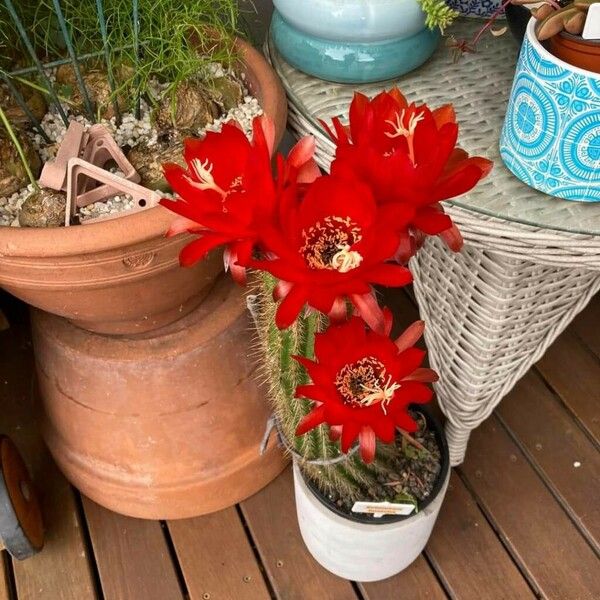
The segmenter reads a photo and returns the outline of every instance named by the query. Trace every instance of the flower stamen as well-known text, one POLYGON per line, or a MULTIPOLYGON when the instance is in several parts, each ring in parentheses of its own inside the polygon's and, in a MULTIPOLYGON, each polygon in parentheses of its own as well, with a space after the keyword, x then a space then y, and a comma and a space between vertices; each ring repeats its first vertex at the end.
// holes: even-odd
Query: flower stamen
POLYGON ((387 415, 387 408, 401 385, 393 380, 391 375, 388 375, 384 364, 373 356, 367 356, 351 364, 345 365, 339 372, 335 380, 335 384, 345 403, 355 406, 366 407, 381 403, 382 411, 387 415))
POLYGON ((404 125, 405 118, 407 110, 402 108, 402 112, 396 113, 396 121, 389 120, 385 121, 392 126, 393 130, 392 132, 385 132, 386 136, 392 139, 399 137, 405 137, 407 141, 409 149, 410 160, 415 164, 414 145, 414 135, 419 122, 421 122, 424 118, 424 113, 410 112, 407 126, 404 125))
POLYGON ((364 258, 357 250, 351 250, 352 246, 362 239, 360 228, 348 217, 328 216, 302 232, 304 243, 300 250, 309 267, 315 269, 323 269, 336 270, 341 273, 346 273, 358 267, 364 258))
POLYGON ((351 250, 349 245, 345 245, 332 257, 331 264, 333 268, 342 273, 346 273, 358 267, 362 263, 363 258, 359 252, 351 250))
POLYGON ((401 387, 399 383, 391 381, 393 380, 390 374, 383 385, 376 386, 372 386, 365 384, 362 385, 362 389, 368 394, 358 401, 365 406, 370 406, 377 403, 381 403, 384 414, 387 414, 387 406, 392 400, 397 390, 401 387))
POLYGON ((220 194, 223 199, 228 194, 216 183, 212 174, 213 166, 207 158, 203 163, 199 158, 195 158, 190 162, 195 174, 199 181, 195 181, 189 177, 186 177, 191 185, 203 191, 208 190, 212 190, 220 194))

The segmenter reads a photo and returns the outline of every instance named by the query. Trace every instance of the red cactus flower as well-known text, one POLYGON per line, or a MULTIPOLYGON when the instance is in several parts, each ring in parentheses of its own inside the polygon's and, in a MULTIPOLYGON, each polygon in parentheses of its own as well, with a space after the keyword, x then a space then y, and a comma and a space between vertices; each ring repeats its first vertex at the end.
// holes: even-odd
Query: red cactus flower
POLYGON ((382 92, 371 100, 359 93, 355 94, 350 109, 350 126, 345 128, 337 117, 333 121, 333 130, 324 124, 337 145, 336 157, 331 167, 332 174, 360 178, 371 186, 378 204, 408 204, 414 208, 414 216, 408 228, 403 233, 398 255, 403 261, 408 259, 424 235, 440 235, 454 251, 462 247, 462 237, 441 206, 440 201, 461 195, 474 187, 480 179, 489 173, 493 164, 485 158, 467 156, 466 152, 456 147, 458 128, 453 108, 447 105, 432 111, 425 105, 409 104, 399 90, 395 88, 389 92, 382 92))
POLYGON ((386 444, 394 441, 397 427, 409 433, 417 430, 417 424, 407 411, 411 403, 426 403, 432 399, 432 391, 425 383, 437 380, 436 372, 421 366, 426 352, 413 346, 421 336, 424 328, 422 320, 414 323, 394 342, 389 337, 391 318, 386 320, 387 326, 384 335, 366 329, 362 319, 354 317, 342 325, 331 325, 326 331, 315 336, 315 361, 300 357, 295 357, 305 368, 312 381, 311 384, 298 386, 295 396, 315 401, 314 409, 298 424, 295 435, 302 435, 324 423, 330 426, 330 437, 341 440, 341 450, 346 454, 358 436, 362 461, 371 463, 375 455, 376 437, 386 444))
POLYGON ((281 301, 276 314, 276 324, 282 329, 293 323, 305 304, 335 319, 346 317, 346 299, 350 301, 367 322, 375 329, 383 329, 383 315, 372 293, 372 284, 379 284, 394 287, 406 285, 413 280, 407 268, 385 262, 393 257, 399 242, 398 231, 405 227, 412 216, 411 207, 378 207, 368 186, 363 183, 332 176, 326 176, 318 179, 308 187, 305 194, 299 194, 296 186, 290 186, 282 197, 278 228, 263 229, 262 245, 269 259, 251 261, 249 265, 269 272, 281 281, 275 291, 276 299, 281 301))
POLYGON ((287 161, 280 161, 280 179, 278 188, 273 178, 270 159, 274 143, 274 125, 266 116, 254 119, 252 144, 237 124, 224 124, 220 133, 208 132, 203 139, 186 139, 183 153, 188 169, 174 164, 164 164, 165 177, 178 196, 176 200, 162 199, 162 205, 181 216, 172 223, 167 235, 172 236, 186 231, 200 236, 181 251, 180 262, 183 266, 191 266, 206 256, 210 250, 225 245, 225 267, 230 268, 235 279, 241 282, 246 278, 244 265, 249 260, 259 236, 259 228, 273 219, 276 212, 277 199, 281 187, 292 182, 310 182, 321 174, 313 158, 314 150, 314 138, 306 138, 300 141, 290 153, 287 161))

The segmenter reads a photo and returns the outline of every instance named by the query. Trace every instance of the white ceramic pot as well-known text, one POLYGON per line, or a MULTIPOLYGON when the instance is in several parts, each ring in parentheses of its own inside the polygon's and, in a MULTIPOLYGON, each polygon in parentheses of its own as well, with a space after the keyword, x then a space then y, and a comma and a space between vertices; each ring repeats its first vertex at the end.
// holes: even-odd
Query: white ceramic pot
POLYGON ((344 41, 368 43, 413 36, 425 27, 425 16, 418 0, 273 0, 274 6, 288 23, 299 31, 316 37, 333 41, 344 41))
POLYGON ((447 465, 443 482, 435 498, 420 512, 401 521, 376 524, 355 522, 336 514, 319 500, 307 485, 298 467, 294 463, 294 480, 297 514, 302 537, 309 551, 321 565, 334 574, 346 579, 364 582, 381 580, 395 575, 410 565, 424 549, 436 520, 447 489, 450 471, 447 465))

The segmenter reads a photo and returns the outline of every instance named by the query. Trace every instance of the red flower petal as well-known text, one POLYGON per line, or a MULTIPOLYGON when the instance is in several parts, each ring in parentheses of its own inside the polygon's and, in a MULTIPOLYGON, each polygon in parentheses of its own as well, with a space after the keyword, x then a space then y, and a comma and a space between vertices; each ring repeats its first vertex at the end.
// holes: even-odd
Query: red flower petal
POLYGON ((382 311, 372 293, 361 295, 353 294, 351 298, 353 304, 362 318, 369 326, 374 331, 382 333, 385 331, 385 319, 382 311))
POLYGON ((295 435, 299 436, 302 435, 315 428, 325 422, 325 407, 322 405, 316 407, 307 415, 301 420, 296 429, 295 435))
POLYGON ((329 433, 329 439, 333 442, 338 441, 340 438, 342 434, 343 427, 338 425, 336 426, 330 426, 329 433))
POLYGON ((449 229, 452 225, 452 221, 449 216, 432 208, 424 208, 418 212, 413 221, 414 226, 429 235, 436 235, 445 230, 449 229))
POLYGON ((450 228, 440 233, 439 236, 445 243, 449 249, 455 252, 458 252, 463 248, 464 242, 462 235, 459 230, 454 223, 450 228))
POLYGON ((387 443, 392 443, 395 439, 396 428, 394 423, 390 418, 386 417, 375 422, 373 422, 372 426, 376 435, 382 442, 387 443))
POLYGON ((347 453, 354 442, 358 436, 361 428, 359 424, 353 421, 349 421, 343 425, 341 441, 341 448, 342 452, 347 453))
POLYGON ((415 345, 422 336, 425 328, 425 324, 424 321, 420 320, 411 324, 395 341, 398 352, 402 352, 415 345))
POLYGON ((228 242, 229 238, 225 236, 206 234, 184 247, 180 253, 179 258, 181 266, 187 267, 192 266, 206 256, 213 249, 228 242))
POLYGON ((418 368, 409 375, 404 378, 405 381, 414 381, 419 382, 430 383, 438 381, 439 377, 437 373, 433 369, 427 368, 418 368))
POLYGON ((301 311, 306 302, 306 289, 303 287, 298 285, 294 285, 285 298, 281 301, 277 310, 275 319, 277 327, 280 329, 285 329, 291 325, 296 319, 301 311))
POLYGON ((412 283, 413 279, 412 275, 408 268, 399 265, 387 264, 382 264, 368 270, 368 274, 369 282, 373 284, 378 284, 390 287, 400 287, 412 283))
POLYGON ((362 460, 367 464, 371 463, 375 457, 376 445, 376 438, 374 430, 367 426, 362 428, 359 435, 360 453, 362 460))

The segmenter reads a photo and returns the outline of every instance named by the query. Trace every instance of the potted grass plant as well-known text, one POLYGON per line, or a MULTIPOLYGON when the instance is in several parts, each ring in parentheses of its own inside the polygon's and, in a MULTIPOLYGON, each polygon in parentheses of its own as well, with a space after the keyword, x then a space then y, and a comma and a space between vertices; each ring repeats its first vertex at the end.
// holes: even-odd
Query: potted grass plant
MULTIPOLYGON (((0 6, 1 35, 5 37, 1 68, 0 98, 4 112, 15 129, 35 178, 42 164, 52 160, 71 120, 82 122, 86 128, 96 122, 107 127, 149 191, 166 189, 160 165, 165 161, 182 160, 182 138, 201 134, 208 129, 217 129, 230 117, 251 126, 252 116, 265 112, 274 120, 278 139, 284 132, 286 111, 284 94, 276 76, 261 54, 237 36, 239 11, 235 0, 177 2, 173 0, 105 0, 91 3, 70 0, 17 3, 9 0, 0 6), (35 89, 35 104, 28 100, 35 89)), ((49 219, 43 205, 27 199, 29 180, 10 138, 0 136, 0 179, 7 184, 0 193, 0 285, 33 306, 69 319, 80 327, 100 333, 127 334, 157 329, 178 319, 196 308, 222 270, 222 259, 217 253, 194 271, 179 271, 177 257, 185 242, 182 238, 165 240, 162 235, 168 224, 168 213, 160 206, 133 213, 129 199, 124 194, 81 210, 77 216, 84 226, 55 227, 64 220, 49 219), (88 224, 88 218, 111 217, 88 224), (26 214, 40 217, 33 220, 23 218, 26 214)), ((59 190, 56 201, 66 203, 65 194, 59 190)))
POLYGON ((420 66, 432 55, 439 43, 440 34, 454 19, 458 13, 447 6, 445 0, 346 0, 342 2, 335 0, 274 0, 275 10, 271 26, 271 35, 274 43, 285 59, 295 67, 309 74, 331 81, 354 83, 384 80, 402 75, 420 66))
POLYGON ((161 200, 176 215, 169 234, 191 233, 197 237, 180 255, 183 266, 200 261, 214 248, 223 247, 235 280, 245 282, 247 269, 252 269, 250 305, 257 325, 260 368, 268 384, 273 405, 271 424, 294 459, 295 496, 300 527, 307 548, 322 565, 341 577, 363 581, 383 579, 405 568, 423 549, 435 521, 449 480, 449 458, 442 428, 424 406, 433 398, 429 385, 438 376, 423 364, 425 352, 415 346, 425 325, 418 321, 399 334, 392 335, 393 315, 377 303, 373 286, 401 287, 413 279, 406 265, 428 235, 439 235, 454 252, 462 247, 461 235, 439 202, 470 190, 491 169, 491 163, 455 147, 458 128, 451 106, 431 110, 425 105, 410 104, 396 88, 370 99, 357 93, 349 110, 349 127, 335 118, 329 130, 338 147, 330 175, 321 175, 313 158, 316 142, 310 137, 300 140, 286 158, 278 156, 273 176, 268 152, 273 142, 273 125, 264 117, 254 120, 254 142, 249 146, 239 129, 230 125, 200 141, 185 142, 187 166, 165 165, 165 175, 178 198, 161 200))

